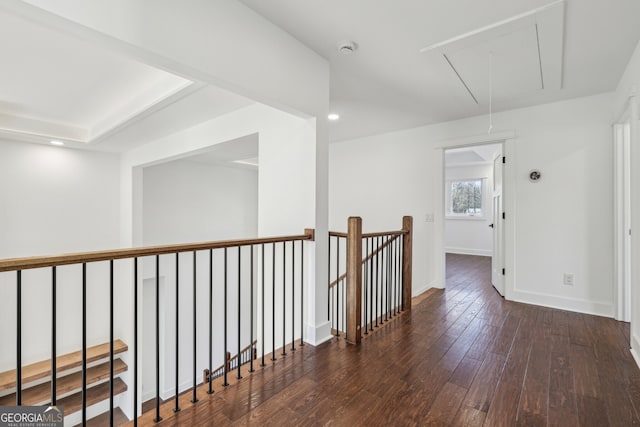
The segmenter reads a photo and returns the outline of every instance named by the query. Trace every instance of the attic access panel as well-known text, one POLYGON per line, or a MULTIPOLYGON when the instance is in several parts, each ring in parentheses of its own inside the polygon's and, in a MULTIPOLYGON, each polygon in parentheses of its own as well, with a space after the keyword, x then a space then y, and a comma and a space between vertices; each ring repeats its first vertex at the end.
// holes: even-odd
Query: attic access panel
POLYGON ((450 68, 452 76, 457 79, 468 93, 472 102, 488 104, 489 84, 489 59, 492 53, 493 95, 495 99, 511 99, 523 94, 539 90, 549 90, 560 89, 562 84, 563 39, 564 27, 564 0, 560 0, 550 4, 475 30, 436 44, 423 48, 420 52, 432 55, 440 55, 450 68))
POLYGON ((474 46, 446 53, 450 65, 464 82, 468 89, 480 104, 488 104, 490 80, 492 80, 492 91, 494 99, 507 99, 518 93, 527 93, 544 88, 544 80, 541 71, 535 26, 530 26, 474 46))

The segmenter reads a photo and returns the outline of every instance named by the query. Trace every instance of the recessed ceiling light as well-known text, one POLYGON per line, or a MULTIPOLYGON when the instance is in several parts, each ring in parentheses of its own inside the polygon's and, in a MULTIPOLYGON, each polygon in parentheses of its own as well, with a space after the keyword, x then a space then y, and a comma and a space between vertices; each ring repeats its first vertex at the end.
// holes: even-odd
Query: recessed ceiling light
POLYGON ((335 121, 339 119, 340 118, 339 114, 335 113, 331 113, 328 115, 328 119, 332 121, 335 121))
POLYGON ((51 140, 50 143, 52 145, 59 146, 63 146, 65 145, 64 142, 57 140, 51 140))

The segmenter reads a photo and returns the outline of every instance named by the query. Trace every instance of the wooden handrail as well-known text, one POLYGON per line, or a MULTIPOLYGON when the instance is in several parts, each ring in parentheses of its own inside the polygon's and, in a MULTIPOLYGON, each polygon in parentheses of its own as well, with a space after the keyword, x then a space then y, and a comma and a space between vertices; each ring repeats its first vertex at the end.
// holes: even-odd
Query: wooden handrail
MULTIPOLYGON (((361 238, 369 238, 387 236, 395 235, 396 236, 408 234, 408 230, 402 229, 403 230, 391 231, 387 231, 368 233, 363 233, 361 238)), ((329 237, 338 237, 347 238, 348 234, 343 232, 329 231, 329 237)))
POLYGON ((349 234, 342 232, 329 231, 329 236, 332 237, 338 237, 347 238, 349 234))
MULTIPOLYGON (((393 238, 388 240, 384 244, 377 248, 370 254, 364 258, 363 258, 361 263, 363 264, 371 259, 378 253, 388 246, 399 237, 405 234, 404 230, 396 232, 380 233, 371 233, 371 235, 362 235, 363 238, 368 237, 393 236, 393 238)), ((347 275, 346 271, 335 280, 329 284, 329 288, 336 286, 339 282, 345 279, 347 275)))
POLYGON ((244 239, 168 245, 99 251, 75 253, 50 256, 16 258, 0 260, 0 272, 23 270, 64 265, 104 261, 158 255, 234 247, 293 241, 314 241, 314 229, 305 229, 305 234, 288 236, 248 239, 244 239))
POLYGON ((236 356, 231 357, 226 360, 225 365, 223 365, 212 371, 211 376, 213 377, 218 374, 217 373, 222 371, 226 365, 228 369, 232 362, 233 361, 237 359, 239 355, 243 354, 249 350, 255 348, 257 344, 257 340, 254 340, 253 343, 247 346, 241 350, 239 354, 234 355, 236 356))
POLYGON ((397 237, 401 235, 405 235, 408 234, 408 230, 402 229, 403 230, 393 231, 380 232, 370 233, 364 233, 362 234, 362 238, 369 238, 387 236, 395 236, 397 237))

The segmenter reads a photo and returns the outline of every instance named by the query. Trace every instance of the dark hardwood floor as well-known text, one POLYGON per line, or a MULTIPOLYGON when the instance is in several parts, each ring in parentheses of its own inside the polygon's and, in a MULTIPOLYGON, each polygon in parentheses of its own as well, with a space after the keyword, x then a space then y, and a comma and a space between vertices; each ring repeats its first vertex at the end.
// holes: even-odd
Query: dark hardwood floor
POLYGON ((433 291, 414 306, 411 313, 397 318, 357 346, 347 346, 341 338, 315 348, 308 345, 277 360, 226 389, 218 389, 212 397, 200 392, 200 402, 163 421, 158 425, 235 425, 287 425, 386 426, 424 425, 445 426, 623 426, 640 425, 640 372, 628 351, 629 325, 610 319, 504 301, 490 285, 490 258, 450 255, 447 259, 447 291, 433 291))

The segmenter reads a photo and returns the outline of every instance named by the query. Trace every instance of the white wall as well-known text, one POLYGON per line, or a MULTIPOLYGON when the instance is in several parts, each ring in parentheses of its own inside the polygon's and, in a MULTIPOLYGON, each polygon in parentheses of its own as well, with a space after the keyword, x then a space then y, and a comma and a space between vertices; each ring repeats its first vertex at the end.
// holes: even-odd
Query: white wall
POLYGON ((256 237, 258 230, 258 170, 254 169, 207 164, 188 160, 179 160, 143 168, 143 242, 145 246, 152 245, 249 238, 256 237))
POLYGON ((493 164, 484 165, 469 165, 447 166, 445 170, 445 203, 449 200, 448 192, 451 180, 477 179, 483 179, 483 215, 473 217, 452 217, 447 215, 445 210, 444 237, 445 252, 473 255, 491 256, 493 247, 492 231, 489 225, 492 221, 492 204, 491 193, 493 186, 493 164))
MULTIPOLYGON (((640 188, 637 184, 640 180, 640 171, 637 165, 640 165, 640 50, 640 44, 639 42, 616 89, 615 106, 616 113, 614 120, 621 121, 623 115, 628 115, 631 131, 631 229, 636 230, 640 229, 640 188)), ((637 233, 632 233, 631 250, 631 257, 632 263, 631 270, 631 341, 632 353, 640 366, 640 263, 637 262, 640 251, 640 239, 636 238, 637 233)))
MULTIPOLYGON (((270 208, 259 221, 259 232, 280 228, 299 228, 301 223, 316 230, 316 241, 308 246, 308 291, 309 301, 306 339, 315 345, 331 338, 330 328, 323 314, 327 302, 326 271, 311 266, 327 264, 328 144, 329 83, 329 65, 327 61, 282 30, 236 0, 190 0, 177 9, 171 1, 153 1, 153 14, 148 13, 149 4, 145 1, 113 1, 108 4, 68 0, 53 3, 31 0, 27 2, 16 1, 2 6, 28 18, 124 54, 142 62, 193 80, 215 85, 296 115, 305 123, 294 135, 268 131, 275 128, 267 123, 262 129, 261 140, 275 144, 272 152, 260 153, 268 156, 279 151, 276 145, 292 138, 304 143, 297 153, 305 156, 288 162, 283 158, 273 165, 274 169, 261 168, 261 175, 271 176, 270 183, 290 190, 291 199, 301 201, 270 208), (283 173, 282 163, 303 176, 283 173), (284 218, 293 219, 286 225, 284 218)), ((154 143, 124 159, 121 166, 121 246, 140 244, 141 217, 132 215, 140 206, 140 166, 189 152, 191 146, 200 148, 217 143, 207 139, 191 141, 183 145, 181 140, 172 147, 154 143)), ((275 188, 269 192, 260 186, 260 206, 271 206, 279 197, 275 188)), ((234 130, 252 128, 252 123, 236 122, 234 130)), ((132 313, 122 313, 122 322, 130 324, 132 313)), ((123 409, 128 415, 132 413, 126 403, 123 409)))
POLYGON ((118 157, 114 155, 17 142, 0 141, 0 197, 2 201, 0 212, 0 258, 54 254, 118 247, 118 225, 119 203, 119 180, 118 157))
MULTIPOLYGON (((46 255, 114 248, 118 246, 119 212, 119 164, 117 156, 107 154, 16 142, 0 141, 0 232, 0 258, 46 255)), ((23 271, 23 363, 29 363, 50 358, 51 273, 48 269, 23 271)), ((15 300, 15 273, 0 273, 0 299, 3 303, 0 312, 0 336, 7 345, 0 346, 0 371, 15 368, 15 341, 16 323, 15 300)), ((106 341, 108 336, 106 307, 103 300, 108 299, 108 287, 102 280, 105 266, 91 264, 88 268, 91 287, 88 296, 90 345, 106 341)), ((58 313, 73 312, 80 314, 81 298, 81 270, 76 267, 58 267, 58 313)), ((61 354, 80 349, 81 344, 81 319, 58 314, 58 350, 61 354)))
MULTIPOLYGON (((316 264, 327 265, 327 222, 328 124, 326 118, 329 111, 329 64, 326 60, 237 0, 190 0, 177 9, 171 1, 153 2, 153 13, 149 14, 147 1, 120 0, 107 3, 64 0, 54 4, 37 0, 11 2, 3 7, 28 18, 124 54, 137 60, 196 81, 209 83, 296 115, 306 121, 307 129, 298 133, 311 143, 305 147, 307 156, 297 167, 306 171, 312 182, 297 209, 313 212, 312 225, 316 230, 316 239, 307 252, 316 264)), ((309 268, 311 287, 315 302, 308 312, 312 320, 308 337, 312 343, 319 343, 330 338, 328 323, 322 314, 326 301, 326 270, 309 268)), ((136 241, 131 213, 136 199, 130 176, 136 173, 123 167, 122 199, 123 203, 122 245, 127 246, 136 241)), ((289 180, 297 178, 290 175, 289 180)))
MULTIPOLYGON (((207 151, 212 146, 249 135, 257 135, 260 164, 258 172, 257 229, 258 236, 268 236, 290 234, 302 234, 305 228, 312 228, 317 225, 316 198, 316 140, 313 120, 302 119, 260 104, 255 104, 158 140, 125 153, 121 162, 122 181, 123 221, 121 232, 124 241, 130 240, 135 246, 143 243, 144 204, 139 202, 143 199, 144 187, 144 169, 171 160, 180 159, 207 151)), ((326 318, 317 325, 313 306, 319 305, 326 316, 326 285, 313 289, 311 278, 315 276, 313 245, 305 242, 306 273, 304 313, 306 330, 304 339, 315 344, 331 336, 326 318)), ((172 391, 173 383, 171 377, 172 359, 168 357, 163 360, 163 372, 168 372, 161 385, 163 393, 172 391)), ((125 339, 131 339, 129 326, 132 315, 130 311, 121 313, 122 332, 125 339)), ((185 268, 180 269, 181 283, 189 283, 192 272, 188 260, 190 256, 185 253, 185 268)), ((168 261, 167 268, 160 273, 170 288, 169 277, 173 277, 172 261, 168 261)), ((151 265, 145 264, 144 279, 152 279, 156 276, 151 265)), ((169 349, 173 346, 171 329, 167 329, 166 342, 162 343, 163 348, 169 349)), ((206 298, 199 298, 198 312, 207 313, 206 298)), ((180 294, 183 301, 190 301, 192 294, 189 288, 180 294)), ((264 343, 269 350, 272 341, 267 327, 264 343)), ((189 346, 190 334, 182 334, 181 345, 189 346)), ((181 324, 189 325, 191 320, 182 316, 187 311, 181 310, 181 324)), ((281 346, 281 334, 276 334, 276 347, 281 346)), ((271 297, 270 289, 266 289, 265 297, 268 302, 271 297)), ((267 264, 266 275, 271 278, 270 264, 267 264)), ((207 361, 198 359, 198 370, 207 361)), ((276 289, 276 299, 280 301, 281 291, 276 289)), ((168 309, 165 318, 172 319, 172 314, 168 309)), ((270 309, 265 309, 265 317, 270 318, 270 309)), ((166 294, 170 300, 173 290, 169 289, 166 294)), ((218 306, 214 312, 220 315, 221 311, 218 306)), ((121 404, 129 405, 130 397, 121 404)), ((206 260, 197 264, 206 267, 206 260)), ((276 273, 277 281, 281 273, 277 269, 276 273)), ((186 370, 190 372, 191 360, 186 370)), ((171 355, 173 351, 167 350, 167 355, 171 355)), ((300 335, 300 326, 295 334, 300 335)), ((206 354, 203 346, 201 354, 206 354)), ((282 262, 277 261, 278 269, 282 262)), ((218 292, 216 301, 220 301, 218 292)), ((276 317, 280 316, 278 309, 276 317)))
MULTIPOLYGON (((613 241, 612 194, 612 146, 611 123, 612 93, 494 114, 494 133, 499 134, 501 129, 514 131, 517 136, 513 146, 513 157, 507 158, 516 180, 505 184, 513 188, 515 212, 507 212, 507 219, 514 223, 514 261, 507 274, 513 274, 512 289, 506 289, 510 299, 611 316, 612 311, 613 241), (529 184, 526 173, 535 167, 543 172, 542 182, 529 184), (575 273, 576 282, 573 287, 562 286, 563 272, 575 273)), ((434 187, 436 171, 442 171, 442 147, 456 146, 486 133, 488 117, 472 118, 359 139, 330 145, 330 227, 343 230, 347 215, 361 215, 366 230, 397 228, 402 215, 413 215, 415 219, 414 242, 414 294, 432 286, 441 286, 435 274, 439 248, 433 248, 435 228, 444 224, 424 222, 425 213, 434 213, 435 195, 443 193, 434 187)))
MULTIPOLYGON (((247 238, 258 236, 258 169, 202 163, 186 158, 143 168, 143 246, 247 238)), ((164 256, 161 265, 161 332, 162 358, 161 392, 164 399, 175 395, 175 299, 175 256, 164 256)), ((193 323, 193 255, 188 253, 180 255, 180 347, 179 385, 181 392, 192 385, 193 360, 191 354, 193 343, 192 327, 193 323)), ((199 382, 202 370, 208 367, 208 324, 209 260, 207 252, 198 253, 197 280, 197 324, 199 329, 197 369, 199 382)), ((224 261, 222 250, 214 253, 214 328, 213 333, 214 351, 212 359, 213 369, 223 365, 225 351, 222 347, 224 306, 222 302, 224 261)), ((155 354, 147 349, 154 349, 155 341, 151 338, 150 345, 143 348, 143 364, 142 399, 148 399, 155 396, 155 354)), ((142 297, 147 307, 152 307, 155 300, 155 265, 152 259, 145 266, 145 283, 142 297)), ((237 275, 235 262, 238 254, 234 251, 229 256, 230 273, 228 279, 231 284, 228 300, 231 314, 237 312, 237 275)), ((248 250, 243 253, 242 311, 249 313, 249 269, 248 250)), ((237 323, 230 314, 231 323, 228 328, 230 336, 229 353, 237 355, 237 323)), ((143 326, 143 339, 154 336, 155 318, 151 312, 151 322, 143 326)), ((249 344, 248 316, 243 316, 242 348, 249 344)), ((142 310, 146 320, 148 315, 147 310, 142 310)))

